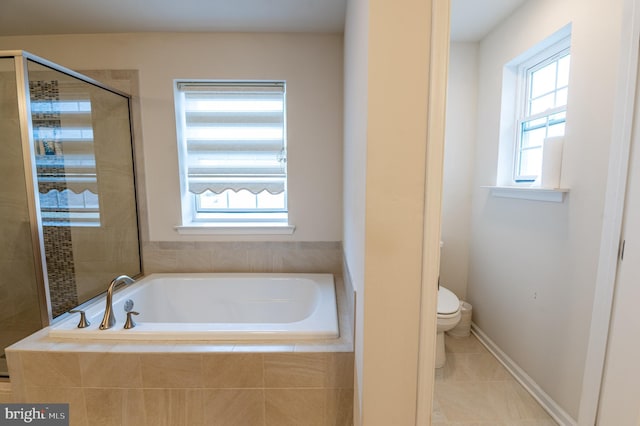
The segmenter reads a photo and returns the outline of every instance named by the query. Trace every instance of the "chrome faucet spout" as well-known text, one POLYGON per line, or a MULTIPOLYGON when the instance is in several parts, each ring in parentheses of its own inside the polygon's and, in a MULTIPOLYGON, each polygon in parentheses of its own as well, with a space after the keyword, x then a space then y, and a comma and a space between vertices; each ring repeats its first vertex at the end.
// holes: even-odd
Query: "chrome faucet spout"
POLYGON ((135 281, 127 275, 120 275, 112 280, 107 290, 106 301, 106 306, 104 315, 100 325, 99 329, 104 330, 112 328, 116 321, 115 316, 113 313, 112 298, 113 292, 119 284, 130 284, 135 281))

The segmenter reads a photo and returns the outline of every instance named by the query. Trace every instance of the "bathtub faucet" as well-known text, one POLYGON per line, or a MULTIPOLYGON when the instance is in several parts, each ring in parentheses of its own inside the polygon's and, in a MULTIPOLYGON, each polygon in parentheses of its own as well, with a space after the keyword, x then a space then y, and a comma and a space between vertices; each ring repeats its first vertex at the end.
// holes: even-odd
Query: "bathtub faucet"
POLYGON ((106 302, 106 306, 104 316, 100 325, 98 329, 105 330, 111 328, 116 322, 114 314, 113 315, 112 296, 113 292, 119 284, 130 284, 135 281, 127 275, 122 275, 113 279, 110 284, 107 290, 106 302))

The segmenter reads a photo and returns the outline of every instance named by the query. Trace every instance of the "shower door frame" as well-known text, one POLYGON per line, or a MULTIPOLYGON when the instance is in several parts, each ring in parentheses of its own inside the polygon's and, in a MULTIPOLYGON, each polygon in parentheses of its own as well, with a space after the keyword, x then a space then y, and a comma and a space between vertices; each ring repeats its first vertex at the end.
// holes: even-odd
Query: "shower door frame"
MULTIPOLYGON (((39 197, 36 192, 37 182, 37 171, 35 161, 35 152, 32 120, 31 116, 28 61, 33 62, 126 98, 128 107, 131 150, 133 163, 133 184, 137 227, 138 251, 140 262, 140 276, 142 272, 141 236, 139 214, 137 202, 137 192, 132 107, 131 95, 111 87, 77 72, 30 53, 22 50, 0 50, 0 58, 13 58, 15 67, 20 132, 27 192, 30 229, 33 251, 37 291, 41 322, 43 327, 50 325, 53 320, 45 253, 43 231, 39 197)), ((81 305, 87 302, 83 301, 81 305)))

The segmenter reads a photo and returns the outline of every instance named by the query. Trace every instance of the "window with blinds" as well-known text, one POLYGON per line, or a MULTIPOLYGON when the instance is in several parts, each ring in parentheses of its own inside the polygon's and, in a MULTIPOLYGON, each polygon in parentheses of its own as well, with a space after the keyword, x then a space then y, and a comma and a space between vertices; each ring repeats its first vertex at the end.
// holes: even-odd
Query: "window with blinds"
POLYGON ((284 82, 223 82, 177 81, 175 90, 176 100, 176 112, 183 196, 183 221, 240 222, 287 222, 286 94, 284 82))

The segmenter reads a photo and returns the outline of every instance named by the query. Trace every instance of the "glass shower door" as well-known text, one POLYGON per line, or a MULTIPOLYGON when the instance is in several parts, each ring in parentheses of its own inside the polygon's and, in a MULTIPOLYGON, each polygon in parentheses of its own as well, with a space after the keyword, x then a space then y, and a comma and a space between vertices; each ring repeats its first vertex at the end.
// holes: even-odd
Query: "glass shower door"
POLYGON ((27 60, 37 183, 51 308, 53 319, 105 291, 109 283, 114 277, 124 274, 135 276, 141 273, 139 250, 129 106, 128 98, 47 66, 27 60))
POLYGON ((73 308, 104 292, 114 277, 124 274, 134 277, 141 275, 141 268, 129 96, 82 75, 25 52, 5 51, 0 53, 0 375, 8 376, 5 348, 47 325, 73 308))
POLYGON ((20 121, 14 58, 0 58, 0 148, 2 153, 0 157, 0 307, 0 376, 8 375, 4 348, 42 328, 42 323, 39 299, 37 272, 42 267, 36 264, 34 253, 40 253, 39 248, 34 246, 33 232, 37 232, 37 228, 32 227, 29 204, 33 203, 25 176, 25 158, 29 158, 29 153, 23 153, 23 148, 20 121))

